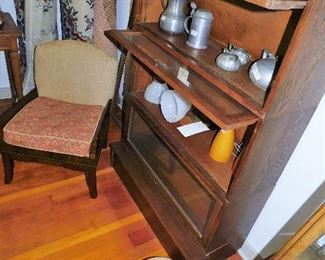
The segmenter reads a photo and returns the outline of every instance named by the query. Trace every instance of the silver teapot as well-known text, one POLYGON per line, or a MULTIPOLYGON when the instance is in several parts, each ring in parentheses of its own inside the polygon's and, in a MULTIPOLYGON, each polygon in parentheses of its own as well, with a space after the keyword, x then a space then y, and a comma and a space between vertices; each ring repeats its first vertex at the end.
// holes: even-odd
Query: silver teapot
POLYGON ((160 17, 159 24, 161 29, 169 33, 174 34, 179 34, 183 32, 184 32, 184 21, 186 16, 184 12, 185 5, 187 4, 188 0, 169 0, 168 3, 167 7, 161 15, 160 17))
POLYGON ((224 48, 222 53, 217 56, 216 61, 217 66, 222 69, 226 71, 233 72, 238 71, 241 66, 241 64, 240 60, 238 56, 230 52, 228 49, 224 48))
POLYGON ((264 90, 267 90, 271 82, 275 68, 277 60, 277 56, 276 58, 269 50, 265 49, 264 49, 262 54, 262 58, 258 60, 253 63, 249 70, 249 76, 254 85, 264 90))
POLYGON ((237 55, 241 63, 241 65, 245 65, 250 60, 251 56, 245 49, 237 47, 234 44, 230 43, 229 42, 228 48, 227 50, 231 53, 237 55))

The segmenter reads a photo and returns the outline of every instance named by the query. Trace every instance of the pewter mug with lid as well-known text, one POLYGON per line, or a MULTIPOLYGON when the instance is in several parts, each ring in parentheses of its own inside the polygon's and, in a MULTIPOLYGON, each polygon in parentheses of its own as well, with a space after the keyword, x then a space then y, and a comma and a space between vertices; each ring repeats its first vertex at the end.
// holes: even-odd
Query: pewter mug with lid
POLYGON ((197 49, 203 49, 207 48, 208 44, 208 40, 210 32, 212 20, 213 20, 213 15, 210 11, 202 9, 199 9, 195 11, 196 5, 193 5, 192 6, 193 2, 191 3, 192 7, 194 7, 191 13, 191 16, 189 16, 185 19, 184 24, 185 31, 189 34, 188 39, 186 43, 191 47, 197 49), (190 29, 188 27, 188 23, 189 19, 192 19, 192 21, 190 29))
POLYGON ((161 29, 167 32, 174 34, 180 34, 180 33, 184 32, 184 25, 185 15, 184 10, 186 3, 187 5, 188 0, 169 0, 168 3, 167 7, 163 13, 161 14, 159 24, 161 29))

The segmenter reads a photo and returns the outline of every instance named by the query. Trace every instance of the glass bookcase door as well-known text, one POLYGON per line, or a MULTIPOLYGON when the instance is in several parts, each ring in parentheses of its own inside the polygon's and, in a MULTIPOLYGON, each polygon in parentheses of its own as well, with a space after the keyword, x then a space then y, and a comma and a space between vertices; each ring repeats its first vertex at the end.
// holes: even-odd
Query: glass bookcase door
POLYGON ((158 180, 166 191, 172 198, 181 212, 191 223, 195 228, 197 232, 201 235, 203 231, 210 212, 215 202, 213 198, 209 194, 192 176, 188 170, 166 146, 164 142, 154 133, 137 112, 134 112, 131 122, 129 137, 129 141, 136 150, 149 166, 158 180))

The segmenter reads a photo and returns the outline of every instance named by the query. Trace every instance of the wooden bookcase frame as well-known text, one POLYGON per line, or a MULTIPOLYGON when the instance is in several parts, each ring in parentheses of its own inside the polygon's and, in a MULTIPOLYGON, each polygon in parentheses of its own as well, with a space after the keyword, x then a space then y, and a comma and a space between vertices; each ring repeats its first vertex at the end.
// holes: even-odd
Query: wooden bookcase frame
MULTIPOLYGON (((325 41, 325 22, 322 16, 325 11, 325 6, 322 0, 294 1, 263 1, 259 0, 245 1, 201 1, 197 3, 219 14, 224 11, 229 13, 247 8, 253 17, 261 19, 276 36, 271 43, 265 42, 282 58, 271 88, 262 102, 252 102, 248 96, 236 88, 236 84, 217 73, 211 72, 205 64, 200 64, 200 57, 194 57, 171 44, 175 37, 163 37, 153 24, 144 24, 136 27, 135 31, 123 32, 112 31, 106 35, 127 49, 133 55, 126 68, 125 91, 128 95, 124 111, 121 142, 112 144, 112 157, 113 165, 136 202, 171 257, 177 259, 224 259, 239 249, 273 189, 319 102, 324 92, 325 51, 322 46, 325 41), (137 155, 129 140, 129 135, 134 111, 139 112, 151 128, 162 128, 154 131, 178 157, 178 159, 189 165, 186 160, 188 151, 180 146, 179 137, 172 132, 167 132, 164 136, 164 124, 156 124, 153 118, 156 112, 141 99, 141 92, 151 79, 151 75, 157 75, 192 101, 199 110, 222 128, 244 127, 249 133, 249 141, 244 151, 230 172, 229 186, 222 189, 218 180, 214 182, 209 173, 196 174, 198 165, 189 166, 190 173, 200 183, 220 199, 222 206, 211 215, 202 237, 195 235, 185 217, 178 213, 174 201, 157 186, 144 159, 137 155), (174 66, 174 60, 188 67, 191 72, 204 78, 207 85, 213 84, 225 95, 225 99, 233 100, 245 108, 244 115, 231 122, 227 116, 227 109, 224 113, 212 112, 214 107, 204 106, 197 96, 184 88, 167 68, 174 66), (164 62, 172 62, 166 67, 153 59, 162 52, 161 58, 164 62), (279 21, 279 28, 271 28, 273 21, 279 21), (305 8, 294 12, 290 8, 305 8), (175 138, 175 146, 171 145, 171 138, 175 138), (281 39, 284 34, 290 39, 281 39), (286 11, 275 11, 269 9, 278 9, 286 11), (216 9, 221 6, 224 10, 216 9)), ((134 23, 156 21, 161 12, 160 1, 147 1, 135 0, 134 23)), ((251 32, 257 40, 248 47, 256 60, 258 51, 254 43, 262 44, 264 39, 255 32, 251 32)), ((243 11, 238 19, 242 19, 243 28, 231 28, 230 31, 247 29, 253 21, 247 21, 243 11)), ((236 41, 248 41, 241 34, 236 41)), ((228 36, 224 40, 216 42, 224 46, 228 36)), ((216 33, 223 34, 217 30, 216 33)))

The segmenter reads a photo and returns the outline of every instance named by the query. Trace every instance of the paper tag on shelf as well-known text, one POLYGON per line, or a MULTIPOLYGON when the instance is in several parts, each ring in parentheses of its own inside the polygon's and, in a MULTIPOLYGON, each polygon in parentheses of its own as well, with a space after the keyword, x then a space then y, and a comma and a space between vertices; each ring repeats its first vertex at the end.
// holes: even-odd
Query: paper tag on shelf
POLYGON ((189 74, 189 72, 186 68, 182 67, 179 67, 178 73, 177 75, 177 79, 181 81, 181 82, 187 86, 189 86, 188 78, 189 74))
POLYGON ((199 121, 200 122, 191 123, 177 128, 184 137, 188 137, 193 135, 199 133, 207 131, 209 131, 209 129, 203 122, 199 121))

